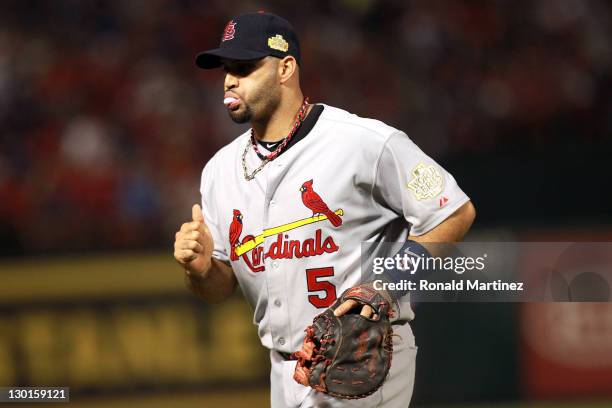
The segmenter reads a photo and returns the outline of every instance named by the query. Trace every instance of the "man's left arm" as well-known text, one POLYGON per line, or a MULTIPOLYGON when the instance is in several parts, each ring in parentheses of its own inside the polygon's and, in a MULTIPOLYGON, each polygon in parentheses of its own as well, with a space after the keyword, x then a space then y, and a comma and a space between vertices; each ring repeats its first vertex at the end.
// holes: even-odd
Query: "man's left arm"
POLYGON ((474 207, 471 201, 468 201, 442 222, 434 228, 424 234, 416 236, 409 236, 409 240, 415 241, 421 243, 433 242, 436 243, 447 243, 461 241, 470 228, 475 218, 476 212, 474 207))
MULTIPOLYGON (((468 197, 458 186, 454 178, 432 159, 423 152, 402 132, 397 132, 387 140, 378 160, 372 190, 374 199, 402 215, 410 225, 410 234, 405 248, 413 248, 434 256, 443 256, 441 252, 445 245, 434 245, 434 243, 453 243, 461 240, 470 228, 475 218, 475 209, 468 197)), ((346 300, 336 311, 336 315, 341 315, 359 304, 354 301, 346 300)), ((370 318, 372 309, 367 305, 362 308, 361 314, 370 318)), ((388 298, 389 293, 384 292, 384 297, 388 298)))
MULTIPOLYGON (((426 233, 418 236, 409 236, 409 240, 426 244, 423 246, 427 247, 426 243, 443 243, 458 242, 465 236, 474 221, 476 213, 475 208, 470 200, 468 201, 442 222, 434 228, 426 233)), ((358 306, 358 302, 354 300, 350 299, 340 305, 334 312, 337 317, 358 306)), ((368 305, 363 305, 360 314, 365 317, 371 318, 373 315, 373 309, 368 305)), ((433 255, 440 255, 435 253, 437 248, 426 248, 433 255)))

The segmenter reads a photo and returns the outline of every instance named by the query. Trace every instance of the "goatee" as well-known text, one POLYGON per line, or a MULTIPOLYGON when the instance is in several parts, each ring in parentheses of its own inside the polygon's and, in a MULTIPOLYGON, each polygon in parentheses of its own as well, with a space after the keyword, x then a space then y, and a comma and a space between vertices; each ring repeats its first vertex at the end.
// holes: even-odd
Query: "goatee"
POLYGON ((238 110, 237 111, 233 111, 229 110, 228 112, 230 117, 232 121, 238 124, 243 124, 250 121, 252 117, 252 112, 248 106, 242 111, 238 110))

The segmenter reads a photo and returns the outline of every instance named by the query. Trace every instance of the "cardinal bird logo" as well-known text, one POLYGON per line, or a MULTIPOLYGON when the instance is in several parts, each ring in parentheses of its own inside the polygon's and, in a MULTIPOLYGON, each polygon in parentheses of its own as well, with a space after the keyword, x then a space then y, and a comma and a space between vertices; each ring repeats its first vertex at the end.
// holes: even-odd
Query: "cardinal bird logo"
POLYGON ((243 229, 243 225, 242 221, 243 217, 240 211, 234 208, 233 213, 233 218, 229 228, 229 238, 231 249, 230 260, 237 261, 238 257, 235 251, 235 247, 238 245, 241 233, 243 229))
POLYGON ((339 227, 342 223, 342 219, 337 214, 333 212, 317 193, 312 189, 313 181, 312 179, 303 183, 300 189, 303 204, 313 212, 313 217, 317 214, 324 214, 334 227, 339 227))

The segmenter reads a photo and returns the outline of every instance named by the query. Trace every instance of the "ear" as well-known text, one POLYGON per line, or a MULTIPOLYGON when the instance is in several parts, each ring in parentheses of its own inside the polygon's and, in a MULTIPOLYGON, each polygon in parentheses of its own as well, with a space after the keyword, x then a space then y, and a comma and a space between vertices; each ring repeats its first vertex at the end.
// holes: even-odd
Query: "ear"
POLYGON ((278 67, 278 76, 281 84, 285 83, 294 76, 297 69, 297 62, 293 56, 287 56, 279 60, 278 67))

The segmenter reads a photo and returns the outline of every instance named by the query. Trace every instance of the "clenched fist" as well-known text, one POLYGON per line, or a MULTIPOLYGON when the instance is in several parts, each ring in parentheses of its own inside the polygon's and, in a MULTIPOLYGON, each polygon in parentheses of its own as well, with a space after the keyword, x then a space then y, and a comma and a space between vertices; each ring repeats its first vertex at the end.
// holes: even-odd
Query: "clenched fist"
POLYGON ((178 263, 191 273, 203 276, 207 273, 211 266, 212 258, 212 253, 214 245, 211 233, 205 223, 201 208, 197 203, 192 208, 192 221, 182 224, 180 230, 175 234, 174 252, 174 256, 178 263))

